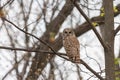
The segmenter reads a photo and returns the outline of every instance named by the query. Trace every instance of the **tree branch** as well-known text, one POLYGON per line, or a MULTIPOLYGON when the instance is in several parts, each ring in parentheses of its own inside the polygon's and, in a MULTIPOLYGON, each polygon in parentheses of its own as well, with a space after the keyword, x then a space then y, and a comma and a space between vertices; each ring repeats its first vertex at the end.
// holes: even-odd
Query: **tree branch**
POLYGON ((54 52, 55 55, 56 53, 56 51, 47 43, 41 39, 40 39, 34 35, 25 31, 21 29, 16 25, 12 22, 8 20, 7 19, 2 17, 2 19, 13 25, 15 27, 22 32, 31 36, 38 40, 49 48, 54 52))
POLYGON ((88 63, 86 63, 82 60, 81 59, 81 64, 82 64, 89 70, 96 76, 101 80, 104 80, 98 73, 94 71, 91 67, 86 64, 88 63))
POLYGON ((98 38, 103 47, 106 48, 107 46, 106 45, 99 34, 95 28, 92 24, 90 20, 82 10, 77 3, 77 1, 71 0, 71 3, 72 1, 74 5, 82 15, 86 20, 89 24, 91 28, 94 32, 98 38))
MULTIPOLYGON (((0 46, 0 50, 1 49, 14 50, 22 51, 33 52, 38 52, 50 54, 54 54, 54 52, 50 51, 39 50, 33 49, 30 48, 30 49, 17 48, 8 47, 2 46, 0 46)), ((66 54, 58 52, 56 52, 56 54, 61 55, 67 56, 66 55, 66 54)))
POLYGON ((114 32, 114 36, 118 33, 120 29, 120 25, 119 25, 114 32))
MULTIPOLYGON (((0 49, 4 49, 13 50, 25 51, 32 52, 40 52, 49 54, 59 55, 57 56, 61 57, 66 60, 70 61, 74 63, 74 62, 70 60, 68 58, 62 57, 65 56, 67 55, 65 53, 61 53, 57 52, 58 53, 54 54, 54 52, 46 51, 42 50, 38 50, 26 49, 18 48, 14 48, 8 47, 0 46, 0 49), (63 55, 64 56, 62 56, 62 55, 63 55)), ((86 64, 83 60, 81 60, 81 64, 82 64, 95 75, 101 80, 105 80, 97 73, 88 65, 87 66, 87 62, 86 64)), ((12 68, 12 70, 13 70, 13 69, 12 68)))

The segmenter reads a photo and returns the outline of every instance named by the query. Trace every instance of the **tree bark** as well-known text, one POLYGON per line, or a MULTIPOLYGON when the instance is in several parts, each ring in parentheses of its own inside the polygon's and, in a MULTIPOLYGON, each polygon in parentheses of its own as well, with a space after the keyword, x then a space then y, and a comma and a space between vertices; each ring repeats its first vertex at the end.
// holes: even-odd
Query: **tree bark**
POLYGON ((106 76, 106 80, 115 80, 115 69, 114 58, 115 60, 114 55, 114 19, 113 4, 113 0, 103 0, 103 4, 105 13, 105 26, 103 27, 104 31, 104 40, 107 46, 108 47, 104 49, 105 55, 105 68, 106 76))

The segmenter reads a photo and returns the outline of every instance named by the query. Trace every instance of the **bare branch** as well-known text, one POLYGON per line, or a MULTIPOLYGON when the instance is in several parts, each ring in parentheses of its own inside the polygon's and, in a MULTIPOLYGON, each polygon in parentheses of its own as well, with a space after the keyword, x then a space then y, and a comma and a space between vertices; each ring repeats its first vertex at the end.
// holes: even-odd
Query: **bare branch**
POLYGON ((25 57, 26 56, 22 57, 23 58, 19 60, 17 64, 15 63, 13 67, 6 73, 2 79, 3 80, 7 77, 7 75, 13 71, 13 70, 17 68, 19 64, 25 57))
POLYGON ((0 9, 4 9, 2 8, 4 7, 9 4, 10 4, 15 0, 9 0, 1 7, 0 8, 0 9))
POLYGON ((114 36, 118 33, 120 29, 120 25, 119 25, 114 32, 114 36))
MULTIPOLYGON (((37 50, 28 49, 14 48, 6 47, 0 46, 0 49, 4 49, 15 50, 25 51, 32 52, 39 52, 46 53, 49 54, 47 53, 54 54, 54 53, 49 51, 37 50)), ((81 64, 82 64, 95 75, 101 80, 104 80, 102 77, 91 68, 86 64, 88 63, 86 63, 82 60, 81 59, 81 64)), ((73 61, 69 60, 69 59, 62 56, 62 55, 66 56, 66 54, 62 53, 57 53, 54 55, 57 55, 61 57, 66 60, 70 61, 74 63, 73 61)))
POLYGON ((83 16, 89 24, 91 28, 94 32, 98 38, 103 47, 106 48, 107 47, 103 40, 102 39, 100 35, 92 24, 90 20, 82 10, 79 6, 76 1, 72 0, 70 1, 72 1, 74 5, 83 16))
MULTIPOLYGON (((35 50, 30 48, 30 49, 17 48, 8 47, 0 46, 0 49, 4 49, 13 50, 23 51, 32 52, 38 52, 50 54, 54 54, 54 52, 41 50, 35 50)), ((65 55, 67 54, 62 53, 56 52, 56 54, 61 55, 67 56, 65 55)))
POLYGON ((86 64, 88 63, 86 63, 82 60, 81 59, 81 64, 82 64, 89 70, 97 77, 101 80, 104 80, 101 76, 90 67, 86 64))
POLYGON ((54 52, 55 55, 56 53, 52 47, 48 44, 34 35, 25 31, 21 29, 16 25, 12 22, 6 19, 7 18, 1 18, 4 20, 8 22, 9 23, 10 23, 19 30, 26 34, 27 34, 35 38, 48 47, 54 52))

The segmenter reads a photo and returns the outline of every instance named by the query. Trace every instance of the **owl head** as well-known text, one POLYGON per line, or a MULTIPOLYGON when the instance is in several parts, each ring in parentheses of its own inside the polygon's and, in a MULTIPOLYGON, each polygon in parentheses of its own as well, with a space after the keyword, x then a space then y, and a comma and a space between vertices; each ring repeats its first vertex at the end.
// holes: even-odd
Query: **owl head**
POLYGON ((69 28, 65 28, 63 32, 63 39, 69 36, 75 36, 75 34, 73 30, 74 29, 69 28))

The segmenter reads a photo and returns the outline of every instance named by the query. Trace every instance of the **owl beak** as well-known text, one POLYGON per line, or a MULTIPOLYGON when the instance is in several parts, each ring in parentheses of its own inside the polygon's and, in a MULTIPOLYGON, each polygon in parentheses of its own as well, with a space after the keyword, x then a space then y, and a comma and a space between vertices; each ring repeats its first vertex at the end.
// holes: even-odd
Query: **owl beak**
POLYGON ((69 33, 67 33, 67 36, 69 36, 69 33))

